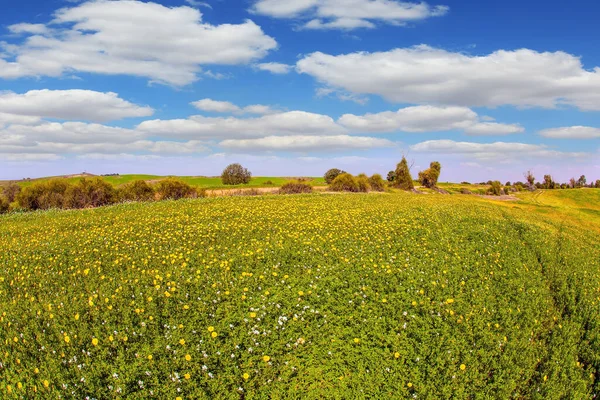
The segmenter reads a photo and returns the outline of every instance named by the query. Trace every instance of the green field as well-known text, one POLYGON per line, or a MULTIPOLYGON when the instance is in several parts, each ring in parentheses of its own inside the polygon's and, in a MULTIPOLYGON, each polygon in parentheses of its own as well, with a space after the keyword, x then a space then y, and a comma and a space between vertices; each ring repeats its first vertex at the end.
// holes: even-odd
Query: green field
MULTIPOLYGON (((191 185, 209 189, 247 188, 270 187, 275 187, 280 186, 284 183, 295 178, 291 177, 254 177, 249 184, 243 185, 223 185, 219 177, 189 176, 182 176, 178 178, 191 185)), ((167 178, 166 176, 151 175, 127 174, 126 175, 110 176, 100 177, 113 185, 118 186, 136 180, 142 180, 154 182, 167 178)), ((50 177, 36 179, 16 181, 22 187, 26 187, 35 183, 63 177, 50 177)), ((327 184, 321 176, 316 178, 307 178, 312 186, 322 186, 327 184)), ((71 183, 75 183, 81 179, 81 177, 69 177, 64 179, 71 183)), ((10 181, 0 181, 0 185, 8 183, 10 181)))
POLYGON ((0 215, 0 397, 4 398, 263 399, 385 399, 389 398, 524 399, 584 399, 600 395, 600 189, 542 191, 518 194, 520 201, 493 201, 476 196, 403 193, 280 195, 136 203, 78 211, 51 211, 0 215))

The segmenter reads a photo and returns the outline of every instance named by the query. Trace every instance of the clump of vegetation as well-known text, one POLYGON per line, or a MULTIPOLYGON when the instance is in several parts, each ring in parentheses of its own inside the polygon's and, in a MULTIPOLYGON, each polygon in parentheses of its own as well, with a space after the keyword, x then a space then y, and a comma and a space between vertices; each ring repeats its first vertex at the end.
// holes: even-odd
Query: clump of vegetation
POLYGON ((14 202, 21 191, 21 187, 17 184, 13 182, 11 182, 3 188, 2 193, 7 201, 10 203, 14 202))
POLYGON ((359 192, 360 190, 359 185, 355 177, 348 173, 344 173, 339 175, 333 180, 329 186, 329 190, 336 191, 359 192))
POLYGON ((70 184, 65 191, 63 203, 63 208, 72 209, 77 209, 93 207, 98 207, 116 203, 118 199, 117 192, 113 186, 109 183, 100 178, 89 179, 83 178, 76 184, 70 184))
POLYGON ((275 184, 270 180, 268 180, 263 183, 265 185, 269 185, 270 186, 275 184))
POLYGON ((400 189, 405 190, 414 190, 414 184, 406 158, 403 156, 401 161, 396 168, 393 182, 393 186, 400 189))
POLYGON ((385 190, 385 182, 380 174, 373 174, 368 180, 371 190, 375 191, 382 192, 385 190))
POLYGON ((371 189, 368 176, 366 174, 362 173, 355 178, 358 186, 359 192, 363 192, 365 193, 370 191, 371 189))
POLYGON ((465 188, 460 188, 459 191, 460 194, 471 194, 473 193, 469 190, 465 188))
POLYGON ((436 161, 430 163, 430 168, 423 171, 419 172, 419 181, 421 185, 427 188, 436 188, 437 184, 441 171, 441 164, 436 161))
POLYGON ((152 186, 143 180, 136 180, 123 185, 118 189, 118 191, 120 200, 125 201, 134 201, 139 202, 150 201, 154 200, 155 196, 155 192, 152 186))
POLYGON ((221 175, 221 180, 223 184, 228 185, 249 184, 252 175, 250 171, 238 163, 234 163, 227 166, 223 171, 221 175))
POLYGON ((10 204, 7 198, 3 196, 0 196, 0 214, 2 214, 8 212, 10 208, 10 204))
POLYGON ((340 175, 346 173, 346 172, 337 168, 332 168, 327 171, 324 175, 324 179, 327 184, 331 184, 334 180, 336 178, 340 175))
POLYGON ((499 196, 504 194, 504 190, 502 189, 502 185, 500 181, 492 181, 491 184, 490 188, 488 188, 487 193, 489 195, 499 196))
POLYGON ((309 184, 304 182, 298 181, 291 181, 283 184, 278 192, 281 194, 291 194, 312 193, 314 188, 309 184))
POLYGON ((53 180, 39 182, 35 183, 30 186, 25 188, 17 195, 16 200, 21 208, 28 210, 37 210, 60 209, 64 207, 64 196, 70 184, 65 180, 61 179, 51 179, 53 180))
POLYGON ((390 170, 392 171, 389 171, 386 178, 388 182, 393 183, 396 177, 396 171, 394 170, 390 170))
POLYGON ((192 197, 196 197, 198 193, 195 189, 186 183, 179 179, 175 178, 168 178, 158 182, 155 186, 155 191, 157 195, 159 200, 175 200, 192 197))

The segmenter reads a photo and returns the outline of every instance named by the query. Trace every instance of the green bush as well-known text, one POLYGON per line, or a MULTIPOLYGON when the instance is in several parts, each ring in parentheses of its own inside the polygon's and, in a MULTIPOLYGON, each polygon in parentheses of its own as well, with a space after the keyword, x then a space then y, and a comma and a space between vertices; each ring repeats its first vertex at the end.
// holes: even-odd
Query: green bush
POLYGON ((332 168, 327 171, 324 175, 324 179, 327 184, 331 184, 336 177, 342 174, 346 173, 346 172, 337 168, 332 168))
POLYGON ((488 188, 487 193, 488 195, 492 195, 499 196, 503 194, 504 194, 504 192, 502 188, 502 185, 500 181, 492 181, 491 184, 490 188, 488 188))
POLYGON ((246 184, 250 182, 251 178, 251 172, 237 163, 233 163, 235 164, 231 164, 224 169, 221 175, 221 179, 223 184, 227 185, 231 185, 246 184))
POLYGON ((329 187, 331 191, 338 191, 359 192, 360 190, 359 185, 355 177, 348 173, 344 173, 337 176, 332 182, 329 187))
POLYGON ((139 202, 146 201, 150 201, 154 200, 155 196, 155 192, 153 188, 146 181, 142 180, 136 180, 121 186, 118 190, 119 199, 122 201, 135 201, 139 202))
POLYGON ((292 194, 309 193, 313 193, 313 187, 309 184, 303 182, 295 181, 291 181, 283 184, 278 192, 281 194, 292 194))
POLYGON ((90 179, 82 178, 76 185, 69 185, 65 193, 63 208, 78 209, 103 206, 116 203, 118 199, 117 192, 113 185, 112 185, 101 178, 96 178, 90 179))
POLYGON ((159 181, 155 186, 155 190, 159 199, 164 200, 170 199, 171 200, 177 200, 183 198, 190 197, 194 197, 198 196, 198 192, 192 187, 186 183, 179 179, 175 178, 169 178, 159 181))
POLYGON ((385 182, 380 174, 373 174, 369 179, 369 184, 371 188, 371 190, 375 191, 382 192, 385 190, 385 182))

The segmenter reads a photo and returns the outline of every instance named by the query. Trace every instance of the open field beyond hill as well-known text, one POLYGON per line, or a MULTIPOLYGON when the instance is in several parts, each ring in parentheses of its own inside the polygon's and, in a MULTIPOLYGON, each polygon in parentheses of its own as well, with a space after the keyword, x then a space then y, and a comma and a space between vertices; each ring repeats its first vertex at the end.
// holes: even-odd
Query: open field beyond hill
MULTIPOLYGON (((277 187, 290 180, 296 178, 286 177, 254 177, 249 184, 241 185, 224 185, 219 177, 189 176, 182 176, 178 178, 190 185, 210 189, 225 189, 271 187, 277 187)), ((105 176, 99 176, 104 180, 116 186, 131 182, 137 180, 142 180, 154 183, 169 177, 154 175, 126 174, 125 175, 105 176)), ((76 176, 68 176, 52 177, 15 181, 22 187, 26 187, 39 182, 47 181, 51 179, 62 178, 71 183, 76 183, 82 178, 81 174, 76 176)), ((314 178, 306 178, 308 183, 314 186, 322 186, 326 184, 322 177, 316 177, 314 178)), ((0 185, 5 184, 11 181, 0 181, 0 185)), ((93 177, 93 175, 87 175, 87 177, 93 177)))
POLYGON ((403 398, 520 398, 535 399, 592 398, 600 394, 600 189, 519 192, 519 201, 499 202, 468 195, 420 195, 405 193, 227 197, 119 205, 79 211, 55 211, 0 215, 0 398, 121 398, 208 399, 325 398, 348 399, 403 398))

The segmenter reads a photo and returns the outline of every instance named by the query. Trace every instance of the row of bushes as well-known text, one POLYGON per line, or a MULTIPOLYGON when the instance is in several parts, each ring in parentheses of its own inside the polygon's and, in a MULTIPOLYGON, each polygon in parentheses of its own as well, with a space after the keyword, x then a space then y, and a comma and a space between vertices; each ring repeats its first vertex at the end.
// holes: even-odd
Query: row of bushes
POLYGON ((87 179, 83 178, 75 184, 63 179, 57 179, 36 183, 22 189, 17 184, 12 184, 5 187, 0 198, 0 213, 15 210, 31 211, 36 210, 59 209, 79 209, 103 206, 122 202, 135 201, 147 201, 203 197, 207 194, 203 189, 197 189, 178 179, 172 178, 162 180, 152 186, 141 179, 116 187, 100 178, 87 179))
POLYGON ((333 191, 362 192, 377 191, 381 192, 385 190, 385 183, 381 175, 375 174, 369 177, 364 174, 360 174, 356 177, 344 172, 336 176, 331 182, 328 188, 333 191))

